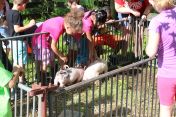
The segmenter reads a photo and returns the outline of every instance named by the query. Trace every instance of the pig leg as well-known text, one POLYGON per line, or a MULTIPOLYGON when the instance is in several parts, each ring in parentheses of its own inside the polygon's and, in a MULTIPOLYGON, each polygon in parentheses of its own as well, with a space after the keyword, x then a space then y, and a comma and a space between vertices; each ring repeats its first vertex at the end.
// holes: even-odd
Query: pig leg
POLYGON ((83 78, 82 76, 79 76, 76 81, 76 83, 79 82, 81 82, 83 78))
POLYGON ((59 87, 63 88, 65 85, 66 84, 60 83, 59 87))
MULTIPOLYGON (((95 85, 98 86, 100 85, 100 81, 98 79, 96 82, 95 80, 95 85)), ((98 71, 97 74, 96 72, 94 77, 98 77, 99 75, 98 71)))

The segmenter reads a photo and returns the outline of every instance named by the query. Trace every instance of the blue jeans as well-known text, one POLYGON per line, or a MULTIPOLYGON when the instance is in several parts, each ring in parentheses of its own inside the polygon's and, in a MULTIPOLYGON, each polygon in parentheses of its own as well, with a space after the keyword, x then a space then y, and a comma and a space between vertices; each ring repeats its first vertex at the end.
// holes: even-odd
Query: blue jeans
POLYGON ((78 64, 83 65, 81 64, 86 65, 87 64, 89 57, 89 55, 88 42, 87 38, 83 37, 83 39, 82 37, 79 44, 81 45, 78 45, 78 54, 76 60, 76 64, 78 64))

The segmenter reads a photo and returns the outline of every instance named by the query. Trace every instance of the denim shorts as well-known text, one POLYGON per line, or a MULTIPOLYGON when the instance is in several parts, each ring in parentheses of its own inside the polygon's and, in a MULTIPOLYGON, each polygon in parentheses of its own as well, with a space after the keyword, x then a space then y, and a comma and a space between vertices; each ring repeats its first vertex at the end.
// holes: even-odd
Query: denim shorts
POLYGON ((88 61, 89 57, 89 55, 88 42, 87 38, 83 37, 82 39, 81 37, 80 43, 78 45, 78 54, 76 58, 76 64, 86 65, 88 61))
POLYGON ((27 64, 27 46, 25 41, 18 40, 16 41, 12 41, 12 51, 13 61, 13 65, 21 65, 22 67, 23 64, 27 64))

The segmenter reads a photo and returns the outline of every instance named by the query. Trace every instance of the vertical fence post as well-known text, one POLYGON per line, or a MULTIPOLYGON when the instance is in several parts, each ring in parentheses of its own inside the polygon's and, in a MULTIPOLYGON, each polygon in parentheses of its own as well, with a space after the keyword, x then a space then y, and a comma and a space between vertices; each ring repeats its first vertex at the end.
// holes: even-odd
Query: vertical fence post
POLYGON ((46 102, 47 98, 47 92, 46 91, 48 90, 45 90, 43 94, 42 101, 42 117, 47 117, 47 110, 46 106, 47 106, 46 102))
POLYGON ((42 117, 42 109, 41 106, 42 108, 41 104, 42 100, 41 102, 42 98, 42 94, 38 95, 38 117, 42 117))
POLYGON ((58 86, 51 85, 51 83, 47 86, 43 86, 40 84, 35 84, 35 82, 32 86, 32 90, 28 93, 30 93, 30 96, 34 96, 38 95, 39 100, 38 101, 38 116, 41 117, 46 117, 47 115, 47 110, 46 106, 47 108, 47 102, 46 104, 47 98, 47 94, 52 91, 56 90, 58 87, 58 86))

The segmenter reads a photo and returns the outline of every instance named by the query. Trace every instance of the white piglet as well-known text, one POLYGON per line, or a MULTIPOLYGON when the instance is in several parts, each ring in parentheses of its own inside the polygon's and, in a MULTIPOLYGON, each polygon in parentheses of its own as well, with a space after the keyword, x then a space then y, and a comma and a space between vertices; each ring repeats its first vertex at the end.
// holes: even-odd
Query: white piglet
POLYGON ((103 73, 107 72, 108 70, 107 62, 103 60, 99 59, 97 60, 96 60, 87 67, 87 69, 85 69, 84 73, 83 80, 88 80, 92 78, 96 77, 103 73))
POLYGON ((59 83, 59 87, 62 87, 70 85, 78 82, 82 81, 83 76, 84 72, 84 69, 78 68, 67 68, 63 70, 59 70, 56 74, 54 81, 54 85, 58 85, 59 83))

